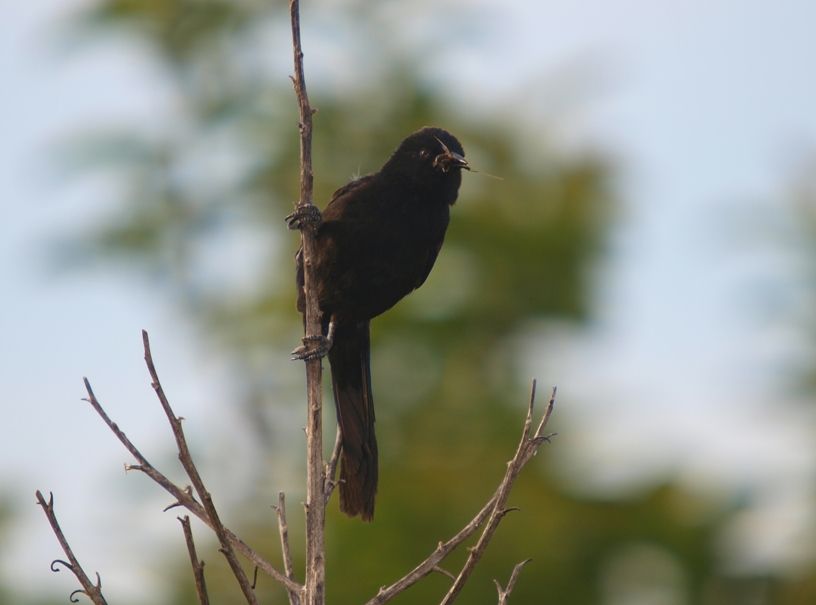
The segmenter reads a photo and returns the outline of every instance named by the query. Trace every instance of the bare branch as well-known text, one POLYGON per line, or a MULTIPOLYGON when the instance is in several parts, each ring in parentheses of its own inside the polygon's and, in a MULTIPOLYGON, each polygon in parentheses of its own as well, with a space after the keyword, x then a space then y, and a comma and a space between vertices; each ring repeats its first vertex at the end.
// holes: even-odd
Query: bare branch
POLYGON ((521 470, 544 442, 551 436, 545 436, 543 431, 551 414, 555 399, 555 389, 542 419, 535 432, 531 434, 532 430, 536 383, 533 381, 530 400, 520 441, 514 456, 508 463, 504 477, 495 492, 475 517, 459 532, 445 543, 440 542, 436 549, 423 561, 407 574, 389 586, 380 588, 376 596, 369 600, 365 605, 381 605, 387 602, 438 568, 440 562, 485 523, 485 527, 476 545, 471 549, 464 565, 442 602, 448 604, 453 602, 475 566, 479 561, 502 518, 513 509, 505 506, 511 489, 521 470))
MULTIPOLYGON (((140 464, 125 467, 142 472, 167 491, 175 500, 175 504, 170 506, 182 505, 212 529, 212 523, 205 509, 194 497, 191 490, 179 487, 149 463, 142 453, 138 449, 110 418, 96 397, 87 378, 83 380, 88 395, 86 399, 112 432, 140 464)), ((229 529, 225 529, 226 537, 235 549, 264 572, 289 590, 300 591, 303 587, 288 578, 229 529)))
POLYGON ((51 565, 52 571, 59 572, 58 563, 73 573, 83 588, 72 592, 69 598, 73 603, 77 601, 73 598, 77 594, 85 594, 96 605, 108 605, 101 591, 101 579, 97 571, 96 576, 96 584, 92 583, 75 556, 58 523, 53 506, 53 494, 50 493, 47 503, 41 492, 37 490, 35 494, 38 503, 42 508, 65 554, 68 558, 68 562, 60 559, 54 560, 51 565))
POLYGON ((515 565, 507 584, 505 588, 503 588, 498 581, 494 579, 498 594, 498 600, 497 605, 507 605, 507 600, 515 586, 517 580, 521 570, 524 566, 533 559, 528 559, 523 561, 522 561, 515 565))
POLYGON ((380 588, 377 595, 368 601, 364 605, 380 605, 387 602, 435 570, 443 559, 474 533, 487 517, 492 509, 495 501, 495 494, 491 498, 468 524, 454 536, 445 542, 440 542, 437 547, 430 555, 407 574, 389 586, 380 588))
POLYGON ((170 423, 176 442, 179 453, 179 458, 201 500, 212 527, 218 538, 221 545, 220 549, 226 558, 247 602, 251 605, 257 605, 257 600, 249 579, 238 561, 234 550, 209 493, 194 463, 185 438, 180 418, 175 415, 163 390, 153 361, 147 331, 142 331, 145 361, 152 380, 152 386, 170 423))
POLYGON ((182 526, 195 581, 196 590, 200 605, 209 605, 209 601, 203 569, 204 569, 204 562, 199 560, 197 554, 192 533, 189 516, 185 515, 184 517, 177 517, 182 526))
MULTIPOLYGON (((284 570, 287 576, 290 580, 295 581, 293 564, 291 554, 288 536, 288 526, 286 518, 285 497, 284 492, 279 492, 278 497, 278 503, 274 508, 276 513, 279 532, 284 565, 284 570)), ((288 590, 290 605, 299 605, 300 601, 300 596, 298 591, 288 590)))
POLYGON ((495 495, 495 501, 485 527, 475 546, 469 550, 467 559, 454 583, 439 605, 449 605, 454 602, 476 565, 483 555, 499 524, 504 516, 508 511, 505 506, 514 482, 522 468, 538 450, 540 446, 548 437, 543 436, 543 430, 552 412, 555 398, 555 388, 543 417, 534 434, 530 437, 530 429, 532 425, 532 415, 535 399, 536 382, 534 379, 531 389, 530 401, 521 439, 515 455, 508 463, 506 473, 495 495))
POLYGON ((290 12, 293 43, 294 67, 294 75, 292 79, 298 103, 300 117, 299 128, 301 134, 300 143, 300 198, 297 204, 298 207, 312 205, 313 189, 313 175, 311 150, 312 116, 315 112, 310 105, 306 88, 300 30, 299 0, 290 0, 290 12))
MULTIPOLYGON (((548 423, 554 408, 557 391, 557 387, 553 386, 546 410, 536 430, 535 438, 539 439, 542 438, 545 440, 552 436, 544 437, 543 431, 548 423)), ((533 390, 535 387, 535 381, 533 381, 533 390)))
MULTIPOLYGON (((306 566, 304 599, 306 605, 322 605, 325 601, 325 548, 324 543, 325 521, 325 499, 322 433, 322 363, 319 356, 306 359, 308 407, 306 429, 307 450, 306 513, 306 566)), ((299 0, 290 0, 290 9, 293 49, 294 69, 293 83, 298 103, 300 118, 300 197, 294 214, 320 216, 313 204, 313 177, 311 151, 312 117, 314 111, 310 105, 306 88, 300 30, 299 0)), ((322 337, 321 315, 313 283, 312 266, 315 250, 314 228, 318 221, 300 221, 303 263, 305 302, 305 332, 304 345, 322 337)))

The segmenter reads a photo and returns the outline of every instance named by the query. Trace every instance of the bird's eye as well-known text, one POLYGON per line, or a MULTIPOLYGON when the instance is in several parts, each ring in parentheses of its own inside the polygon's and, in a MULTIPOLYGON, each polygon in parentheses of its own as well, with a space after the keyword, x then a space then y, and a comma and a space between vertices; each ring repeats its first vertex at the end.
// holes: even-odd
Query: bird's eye
POLYGON ((419 151, 419 156, 421 159, 425 159, 428 158, 430 154, 428 150, 424 149, 423 149, 419 151))

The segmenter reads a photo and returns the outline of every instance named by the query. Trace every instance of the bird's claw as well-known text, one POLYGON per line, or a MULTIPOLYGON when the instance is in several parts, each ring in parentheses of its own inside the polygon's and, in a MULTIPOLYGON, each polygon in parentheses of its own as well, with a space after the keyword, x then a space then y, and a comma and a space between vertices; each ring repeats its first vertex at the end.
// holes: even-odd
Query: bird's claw
POLYGON ((296 230, 302 230, 308 228, 315 229, 321 224, 322 218, 320 211, 315 205, 311 204, 298 205, 294 212, 286 216, 285 220, 289 229, 296 230))
POLYGON ((324 357, 329 352, 332 343, 330 339, 322 335, 315 336, 306 336, 302 339, 303 344, 291 352, 291 359, 307 361, 324 357))

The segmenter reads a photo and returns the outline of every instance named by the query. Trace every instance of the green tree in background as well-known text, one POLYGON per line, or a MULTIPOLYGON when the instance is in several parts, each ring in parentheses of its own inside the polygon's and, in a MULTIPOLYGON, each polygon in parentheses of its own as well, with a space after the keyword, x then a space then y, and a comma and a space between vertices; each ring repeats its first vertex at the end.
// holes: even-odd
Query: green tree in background
MULTIPOLYGON (((581 324, 590 320, 592 279, 618 208, 613 195, 611 163, 602 154, 567 154, 553 145, 546 126, 513 112, 485 114, 472 111, 427 76, 434 63, 466 28, 470 16, 458 14, 463 25, 407 51, 388 33, 395 30, 394 3, 351 0, 333 8, 307 7, 303 15, 307 78, 316 115, 314 146, 316 203, 322 207, 333 191, 356 173, 375 171, 404 135, 424 125, 437 124, 457 134, 473 166, 503 178, 467 173, 438 264, 424 287, 373 324, 373 362, 382 476, 376 522, 368 526, 343 517, 330 505, 327 541, 328 601, 340 604, 360 603, 411 567, 473 515, 495 487, 518 437, 529 377, 522 375, 526 346, 551 321, 581 324), (351 60, 346 85, 329 86, 318 76, 330 69, 311 62, 320 44, 351 60)), ((109 0, 99 2, 76 22, 85 36, 113 32, 137 41, 162 69, 174 107, 157 107, 154 123, 91 129, 67 157, 79 170, 114 170, 123 187, 105 217, 65 244, 74 261, 100 258, 139 270, 162 286, 203 340, 227 356, 235 373, 236 414, 246 414, 262 452, 252 473, 258 490, 243 497, 240 530, 265 552, 277 552, 277 538, 267 506, 274 491, 285 487, 292 503, 299 498, 277 474, 282 459, 297 472, 301 453, 296 437, 281 437, 300 430, 302 367, 287 360, 302 331, 294 306, 293 254, 298 238, 286 232, 283 220, 297 194, 296 102, 286 75, 291 61, 285 6, 222 0, 109 0)), ((504 581, 515 563, 532 556, 513 594, 511 602, 544 604, 737 603, 757 584, 772 585, 772 579, 728 576, 716 553, 716 535, 731 509, 689 495, 668 481, 629 496, 607 499, 575 494, 551 470, 558 451, 550 446, 541 461, 522 476, 511 499, 522 511, 508 518, 462 598, 462 603, 495 603, 492 577, 504 581)), ((231 602, 239 596, 213 549, 205 557, 213 602, 231 602)), ((401 604, 435 602, 450 582, 440 574, 429 578, 394 601, 401 604)), ((182 549, 173 561, 178 577, 170 603, 195 603, 182 549)), ((258 590, 264 603, 285 603, 284 591, 262 580, 258 590)), ((289 513, 298 546, 298 506, 289 513)), ((557 380, 542 367, 541 381, 557 380)), ((749 602, 798 603, 780 599, 749 602)))

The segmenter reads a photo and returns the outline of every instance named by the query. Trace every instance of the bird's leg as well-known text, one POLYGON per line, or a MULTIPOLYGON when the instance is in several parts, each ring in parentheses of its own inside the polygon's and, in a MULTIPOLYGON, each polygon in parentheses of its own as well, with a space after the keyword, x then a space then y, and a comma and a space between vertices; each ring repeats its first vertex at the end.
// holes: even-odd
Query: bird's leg
POLYGON ((296 230, 301 230, 309 228, 315 230, 320 226, 322 219, 320 211, 314 204, 298 205, 294 212, 286 216, 285 220, 289 229, 296 230))
POLYGON ((336 327, 334 319, 329 321, 328 330, 326 335, 305 336, 302 340, 303 344, 291 353, 291 360, 302 360, 306 361, 317 358, 322 358, 328 353, 332 346, 336 327))

